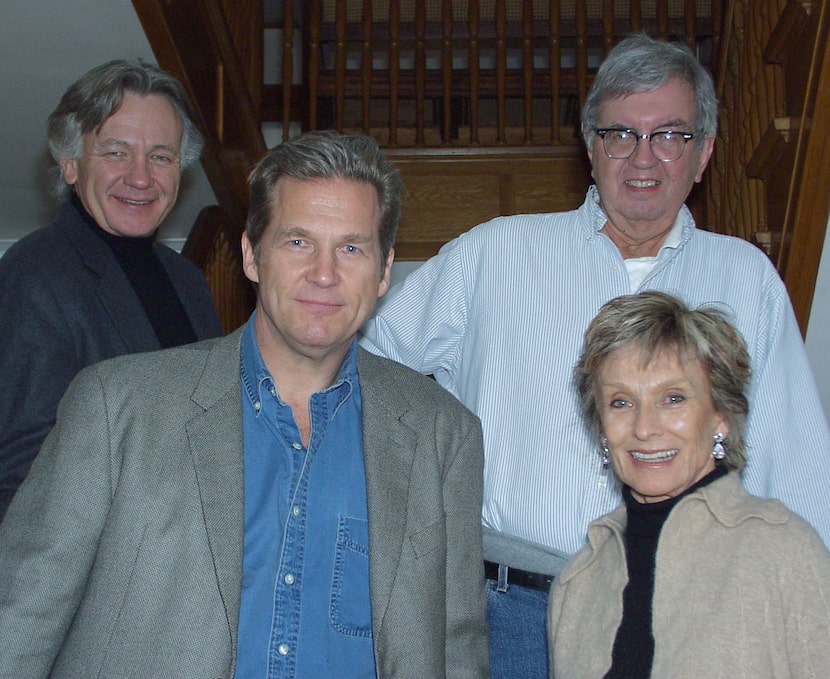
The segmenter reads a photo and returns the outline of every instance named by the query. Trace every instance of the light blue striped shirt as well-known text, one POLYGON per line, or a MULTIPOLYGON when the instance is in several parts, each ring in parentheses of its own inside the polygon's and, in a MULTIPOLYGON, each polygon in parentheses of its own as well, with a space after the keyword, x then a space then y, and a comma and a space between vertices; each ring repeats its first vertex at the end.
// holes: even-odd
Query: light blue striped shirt
MULTIPOLYGON (((610 472, 603 471, 599 449, 584 426, 572 384, 572 369, 580 351, 584 330, 605 301, 632 292, 626 265, 615 245, 600 231, 606 221, 592 186, 582 207, 572 212, 501 217, 477 227, 448 244, 389 293, 365 328, 364 345, 369 349, 431 375, 482 419, 485 442, 484 526, 570 554, 584 545, 588 523, 618 505, 621 496, 610 472)), ((787 291, 767 256, 746 241, 696 229, 690 212, 684 207, 681 212, 681 235, 676 247, 664 247, 638 289, 658 289, 680 296, 691 306, 715 303, 726 309, 746 340, 752 359, 753 376, 747 441, 748 463, 743 479, 750 493, 780 499, 810 522, 830 545, 830 435, 787 291)))

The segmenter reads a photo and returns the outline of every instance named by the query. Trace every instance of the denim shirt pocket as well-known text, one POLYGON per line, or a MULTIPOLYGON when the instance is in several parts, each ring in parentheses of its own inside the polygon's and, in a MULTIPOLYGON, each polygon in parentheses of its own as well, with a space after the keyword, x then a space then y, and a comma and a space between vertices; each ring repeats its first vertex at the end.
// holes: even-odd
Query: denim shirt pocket
POLYGON ((338 521, 337 542, 335 556, 330 605, 330 620, 333 628, 341 634, 348 636, 372 637, 372 628, 369 577, 368 521, 341 515, 338 521))

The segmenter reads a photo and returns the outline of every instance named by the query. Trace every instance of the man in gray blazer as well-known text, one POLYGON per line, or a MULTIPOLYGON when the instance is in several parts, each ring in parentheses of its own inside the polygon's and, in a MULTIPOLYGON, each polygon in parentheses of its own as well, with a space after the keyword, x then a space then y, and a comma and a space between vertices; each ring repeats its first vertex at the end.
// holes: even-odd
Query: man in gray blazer
POLYGON ((182 170, 199 158, 202 143, 183 89, 176 79, 153 65, 118 59, 90 70, 68 88, 49 120, 49 146, 55 162, 53 192, 65 202, 55 222, 15 242, 0 261, 0 473, 0 521, 55 420, 58 402, 73 378, 84 367, 114 356, 171 347, 223 334, 209 287, 201 271, 189 260, 155 240, 156 231, 175 204, 182 170))
POLYGON ((258 286, 258 305, 248 324, 228 337, 155 353, 113 359, 82 371, 62 401, 57 422, 0 529, 0 678, 45 677, 322 677, 468 678, 489 676, 480 530, 483 455, 479 421, 433 381, 357 347, 355 335, 389 285, 400 206, 400 178, 370 138, 310 132, 275 148, 250 175, 251 209, 242 242, 245 274, 258 286))

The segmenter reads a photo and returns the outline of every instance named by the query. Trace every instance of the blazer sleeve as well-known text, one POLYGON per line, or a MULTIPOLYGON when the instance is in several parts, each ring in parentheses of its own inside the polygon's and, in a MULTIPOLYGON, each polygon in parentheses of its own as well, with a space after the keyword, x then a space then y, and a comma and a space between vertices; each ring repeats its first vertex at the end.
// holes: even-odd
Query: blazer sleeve
POLYGON ((47 438, 27 479, 21 487, 0 528, 0 679, 10 679, 47 677, 59 652, 83 593, 109 509, 117 465, 113 465, 109 439, 106 433, 106 411, 101 387, 93 369, 87 369, 72 385, 60 405, 57 425, 47 438))
POLYGON ((481 428, 477 419, 465 412, 451 448, 454 452, 447 460, 443 494, 446 522, 447 549, 446 572, 447 601, 446 652, 446 677, 451 678, 489 677, 489 634, 486 622, 486 600, 485 596, 481 528, 481 512, 483 489, 483 445, 481 428))
POLYGON ((54 423, 57 404, 72 380, 83 365, 79 363, 76 342, 72 334, 66 308, 52 289, 52 281, 40 280, 32 266, 16 266, 11 258, 0 266, 0 362, 0 488, 0 521, 5 513, 17 489, 25 477, 43 442, 54 423))

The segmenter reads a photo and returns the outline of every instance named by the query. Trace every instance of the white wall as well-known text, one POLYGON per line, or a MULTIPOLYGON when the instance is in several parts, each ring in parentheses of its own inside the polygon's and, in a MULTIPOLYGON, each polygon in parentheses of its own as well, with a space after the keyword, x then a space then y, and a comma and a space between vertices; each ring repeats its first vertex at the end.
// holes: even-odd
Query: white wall
MULTIPOLYGON (((825 235, 825 245, 823 249, 805 342, 807 352, 813 369, 821 399, 826 413, 830 416, 830 350, 830 312, 830 250, 827 246, 827 241, 825 235)), ((830 231, 830 223, 827 230, 830 231)))
MULTIPOLYGON (((0 108, 0 138, 3 144, 4 158, 0 170, 0 253, 16 239, 51 222, 59 206, 48 196, 47 171, 50 163, 45 139, 47 119, 67 87, 90 68, 116 58, 141 58, 155 63, 153 54, 130 0, 92 0, 13 2, 6 0, 2 5, 0 28, 0 89, 3 93, 3 104, 0 108)), ((200 209, 216 202, 201 166, 197 165, 183 177, 179 200, 161 229, 161 239, 180 239, 186 237, 200 209)))

